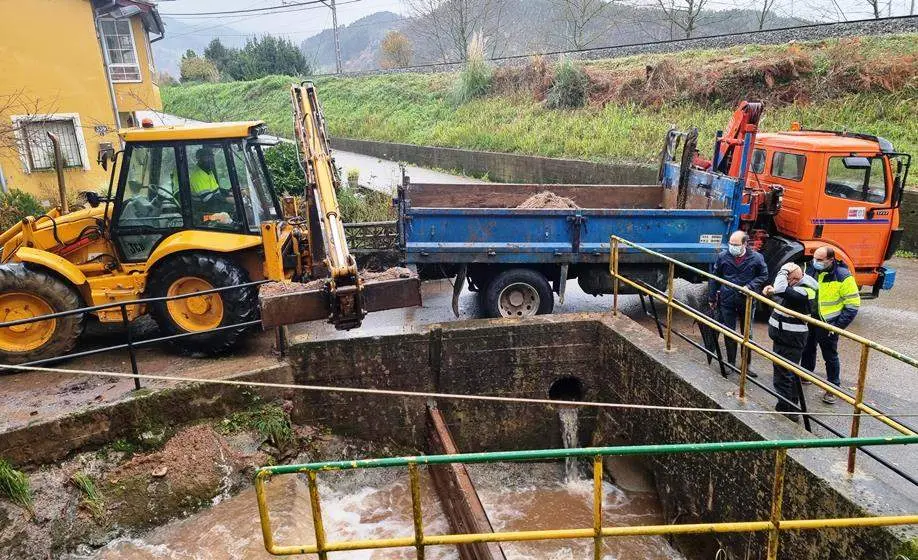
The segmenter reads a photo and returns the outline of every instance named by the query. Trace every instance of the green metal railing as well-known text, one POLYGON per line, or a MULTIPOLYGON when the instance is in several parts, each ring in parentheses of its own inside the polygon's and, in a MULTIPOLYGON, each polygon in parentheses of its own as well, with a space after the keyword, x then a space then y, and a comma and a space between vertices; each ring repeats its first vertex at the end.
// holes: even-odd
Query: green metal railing
POLYGON ((317 553, 321 560, 326 560, 328 552, 338 551, 414 547, 418 558, 423 560, 427 546, 468 544, 482 542, 500 542, 590 538, 594 540, 594 559, 600 559, 603 539, 608 537, 741 532, 769 532, 767 559, 777 559, 779 531, 903 525, 918 525, 918 512, 912 514, 871 517, 819 519, 782 519, 782 510, 785 466, 788 449, 801 449, 918 444, 918 436, 908 436, 856 438, 690 443, 475 453, 336 461, 262 467, 255 474, 255 485, 264 543, 267 551, 275 555, 287 555, 317 553), (563 459, 566 458, 593 458, 593 526, 589 528, 440 535, 426 535, 423 530, 418 466, 563 459), (602 494, 603 458, 613 456, 652 455, 775 450, 775 465, 771 506, 769 519, 754 521, 607 527, 602 526, 603 499, 602 494), (317 477, 322 472, 406 466, 409 470, 414 528, 414 536, 368 540, 328 542, 325 533, 317 477), (270 477, 291 474, 307 474, 316 544, 279 545, 274 542, 265 486, 270 477))

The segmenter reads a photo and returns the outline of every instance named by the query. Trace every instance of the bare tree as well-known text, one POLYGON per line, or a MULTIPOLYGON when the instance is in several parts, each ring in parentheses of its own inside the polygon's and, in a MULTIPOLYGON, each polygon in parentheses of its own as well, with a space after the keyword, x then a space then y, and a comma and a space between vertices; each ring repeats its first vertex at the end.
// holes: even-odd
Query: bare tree
POLYGON ((759 31, 763 30, 768 18, 773 12, 778 0, 762 0, 761 8, 758 13, 757 22, 759 31))
POLYGON ((880 2, 882 0, 864 0, 870 7, 873 13, 873 17, 878 20, 881 16, 880 9, 881 11, 880 2))
POLYGON ((507 0, 404 0, 411 13, 418 21, 414 31, 432 43, 440 59, 444 61, 466 60, 468 47, 474 33, 479 31, 491 48, 491 56, 498 54, 501 36, 502 19, 505 14, 507 0))
POLYGON ((611 8, 618 0, 551 0, 557 10, 557 18, 561 28, 561 37, 566 47, 573 49, 582 49, 591 45, 611 28, 611 23, 603 20, 611 8))
POLYGON ((697 26, 699 17, 702 11, 707 4, 709 0, 657 0, 657 4, 664 14, 667 22, 670 26, 671 30, 671 37, 674 37, 674 30, 678 29, 683 33, 685 38, 691 38, 697 26))
POLYGON ((43 120, 49 114, 55 112, 50 107, 49 102, 28 95, 21 89, 5 94, 0 94, 0 155, 7 154, 17 154, 21 153, 22 144, 32 132, 28 126, 32 122, 43 120))

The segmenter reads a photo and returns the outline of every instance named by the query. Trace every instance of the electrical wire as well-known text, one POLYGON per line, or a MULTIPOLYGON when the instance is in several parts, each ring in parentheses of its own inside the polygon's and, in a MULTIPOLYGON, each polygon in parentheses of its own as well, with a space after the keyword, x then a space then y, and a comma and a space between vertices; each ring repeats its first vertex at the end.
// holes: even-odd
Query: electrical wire
MULTIPOLYGON (((231 379, 190 378, 177 376, 142 374, 61 368, 11 365, 0 365, 0 371, 7 369, 45 373, 64 373, 93 376, 160 381, 202 383, 206 384, 298 390, 320 392, 359 394, 428 399, 458 400, 582 407, 687 412, 746 414, 768 416, 785 415, 788 413, 771 410, 713 408, 602 402, 598 401, 572 401, 536 398, 487 395, 446 393, 368 388, 246 381, 231 379)), ((834 417, 873 416, 865 413, 813 412, 794 412, 802 415, 834 417)), ((881 416, 890 418, 918 417, 918 413, 882 413, 881 416)))

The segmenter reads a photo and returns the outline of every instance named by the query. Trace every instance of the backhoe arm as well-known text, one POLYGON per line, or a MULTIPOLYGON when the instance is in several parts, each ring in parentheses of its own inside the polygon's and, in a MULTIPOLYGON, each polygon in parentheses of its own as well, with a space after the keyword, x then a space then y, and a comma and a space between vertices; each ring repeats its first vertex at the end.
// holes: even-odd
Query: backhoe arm
POLYGON ((314 255, 320 254, 316 245, 320 244, 331 281, 328 287, 331 300, 331 320, 340 330, 358 327, 366 312, 363 307, 362 294, 363 289, 354 257, 350 254, 340 213, 336 192, 339 186, 328 142, 324 118, 312 82, 305 83, 291 87, 291 92, 296 139, 307 181, 309 204, 314 206, 320 222, 320 231, 313 231, 310 237, 310 249, 314 255))

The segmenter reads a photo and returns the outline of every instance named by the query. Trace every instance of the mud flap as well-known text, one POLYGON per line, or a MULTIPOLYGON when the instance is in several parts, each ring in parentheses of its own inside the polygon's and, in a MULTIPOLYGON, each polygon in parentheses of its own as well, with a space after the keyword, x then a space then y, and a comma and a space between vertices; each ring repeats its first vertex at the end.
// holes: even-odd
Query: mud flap
POLYGON ((455 317, 459 318, 459 297, 465 284, 467 273, 467 264, 460 264, 458 270, 455 281, 453 284, 452 309, 455 317))

